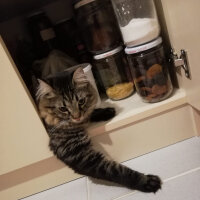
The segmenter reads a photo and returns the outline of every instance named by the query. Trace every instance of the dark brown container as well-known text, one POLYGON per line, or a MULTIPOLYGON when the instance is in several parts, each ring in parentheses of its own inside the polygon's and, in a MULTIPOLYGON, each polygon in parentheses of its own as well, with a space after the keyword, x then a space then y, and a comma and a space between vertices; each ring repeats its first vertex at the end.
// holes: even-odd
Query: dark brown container
POLYGON ((68 18, 70 19, 64 19, 60 21, 57 22, 54 26, 54 27, 59 45, 60 50, 64 51, 66 54, 72 57, 76 60, 81 63, 87 62, 91 62, 92 58, 92 57, 87 50, 85 45, 82 39, 76 23, 74 19, 72 18, 68 18))
POLYGON ((37 52, 38 58, 42 58, 48 56, 49 52, 54 49, 58 48, 55 31, 54 32, 53 26, 50 20, 43 11, 37 11, 37 12, 30 14, 27 18, 27 25, 31 36, 36 54, 37 52))
POLYGON ((111 2, 108 0, 81 0, 83 1, 78 1, 74 6, 77 23, 80 29, 81 35, 82 35, 88 50, 89 51, 94 54, 99 54, 113 49, 120 45, 122 42, 121 36, 117 23, 112 6, 111 2))

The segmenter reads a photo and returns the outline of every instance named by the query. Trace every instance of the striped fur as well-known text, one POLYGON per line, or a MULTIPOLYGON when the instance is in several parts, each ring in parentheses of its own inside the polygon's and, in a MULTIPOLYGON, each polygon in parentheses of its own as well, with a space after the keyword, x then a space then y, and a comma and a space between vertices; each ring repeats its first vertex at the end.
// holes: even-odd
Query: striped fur
MULTIPOLYGON (((129 188, 145 192, 155 192, 161 188, 161 181, 158 176, 146 175, 128 168, 112 160, 107 159, 104 155, 93 148, 90 140, 86 132, 85 128, 90 118, 93 121, 107 120, 114 116, 115 112, 113 108, 101 109, 94 110, 96 102, 96 94, 92 87, 85 79, 83 74, 79 74, 76 78, 76 71, 72 77, 71 75, 71 80, 66 77, 68 76, 55 76, 56 80, 52 79, 46 85, 42 82, 38 90, 38 97, 39 110, 42 118, 43 118, 46 125, 50 140, 49 144, 50 148, 57 157, 76 172, 85 175, 95 178, 114 182, 129 188), (67 106, 67 111, 63 113, 57 109, 64 106, 67 106), (79 117, 78 121, 72 118, 76 115, 79 117), (81 106, 80 103, 80 99, 84 99, 86 100, 81 100, 81 106), (40 88, 43 86, 48 88, 40 88), (44 93, 40 94, 42 90, 44 93), (44 94, 47 90, 48 92, 44 94)), ((79 73, 82 73, 79 68, 79 73)))

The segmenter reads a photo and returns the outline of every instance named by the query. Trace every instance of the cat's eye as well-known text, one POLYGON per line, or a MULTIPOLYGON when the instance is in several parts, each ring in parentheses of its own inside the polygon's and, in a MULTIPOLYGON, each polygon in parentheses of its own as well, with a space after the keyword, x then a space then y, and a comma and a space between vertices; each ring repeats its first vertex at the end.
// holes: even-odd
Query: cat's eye
POLYGON ((67 108, 63 106, 64 107, 59 107, 59 110, 62 112, 67 112, 69 110, 67 108))
POLYGON ((85 99, 83 98, 78 100, 80 101, 78 102, 80 106, 81 105, 85 104, 85 99))

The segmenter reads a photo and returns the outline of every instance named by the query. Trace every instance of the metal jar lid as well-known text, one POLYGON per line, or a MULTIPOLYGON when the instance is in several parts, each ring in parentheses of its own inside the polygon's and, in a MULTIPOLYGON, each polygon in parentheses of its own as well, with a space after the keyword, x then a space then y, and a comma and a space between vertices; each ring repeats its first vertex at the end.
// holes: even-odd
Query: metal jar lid
POLYGON ((120 46, 110 51, 100 54, 96 55, 93 57, 95 60, 99 60, 105 58, 106 58, 115 54, 119 52, 123 49, 122 46, 120 46))
POLYGON ((162 43, 162 38, 160 37, 155 40, 153 40, 153 41, 139 46, 133 47, 126 47, 125 49, 125 53, 128 54, 137 54, 137 53, 145 51, 153 48, 157 46, 162 43))
POLYGON ((78 1, 78 2, 74 4, 74 8, 77 9, 85 5, 93 2, 97 0, 82 0, 78 1))

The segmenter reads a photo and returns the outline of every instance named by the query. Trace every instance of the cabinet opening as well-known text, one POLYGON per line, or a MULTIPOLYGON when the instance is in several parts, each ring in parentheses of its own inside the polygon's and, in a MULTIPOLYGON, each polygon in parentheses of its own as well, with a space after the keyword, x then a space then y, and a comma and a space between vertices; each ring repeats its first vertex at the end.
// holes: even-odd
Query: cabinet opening
MULTIPOLYGON (((93 58, 94 54, 87 50, 88 45, 80 32, 80 28, 77 24, 77 20, 74 19, 75 13, 73 6, 72 0, 59 0, 55 1, 51 0, 39 1, 30 1, 27 4, 25 0, 19 5, 13 0, 5 1, 0 3, 0 34, 4 41, 23 79, 33 98, 35 99, 36 88, 38 83, 37 78, 43 79, 45 75, 49 73, 49 70, 56 70, 55 66, 60 64, 60 61, 65 63, 69 67, 82 63, 92 63, 93 66, 94 59, 93 58), (39 33, 41 38, 38 38, 37 32, 39 33), (49 58, 50 53, 53 55, 49 58), (39 26, 35 26, 36 23, 39 26)), ((159 20, 161 27, 161 34, 167 59, 170 51, 170 44, 163 12, 162 8, 162 4, 160 0, 155 0, 159 20)), ((96 83, 100 94, 103 98, 107 98, 105 94, 104 81, 98 74, 94 74, 96 83)), ((172 64, 168 63, 167 64, 169 68, 172 81, 174 86, 177 87, 178 85, 175 73, 172 64)), ((120 37, 122 43, 118 42, 117 46, 121 45, 125 49, 121 38, 120 37)), ((103 43, 105 38, 99 38, 103 43)), ((111 49, 116 49, 115 44, 111 49)), ((118 78, 125 79, 124 77, 120 77, 118 78)), ((108 0, 104 0, 106 4, 108 0)), ((90 42, 90 38, 88 38, 88 42, 90 42)), ((108 48, 105 52, 109 52, 108 48)), ((127 79, 131 79, 130 75, 127 79)), ((117 25, 117 18, 115 18, 116 22, 117 25)))
MULTIPOLYGON (((37 78, 41 78, 42 68, 45 63, 44 61, 47 57, 50 52, 54 47, 60 51, 65 50, 63 46, 58 49, 58 42, 59 37, 56 37, 55 30, 56 23, 61 23, 62 20, 67 20, 72 18, 73 14, 71 6, 71 1, 62 0, 54 1, 50 0, 40 1, 22 1, 18 3, 13 0, 0 2, 0 34, 4 41, 23 79, 33 98, 35 98, 35 87, 37 87, 37 78), (43 39, 38 37, 37 32, 43 34, 43 39)), ((71 55, 67 57, 69 58, 68 65, 72 65, 78 63, 71 55)), ((66 51, 70 49, 66 47, 66 51)))

